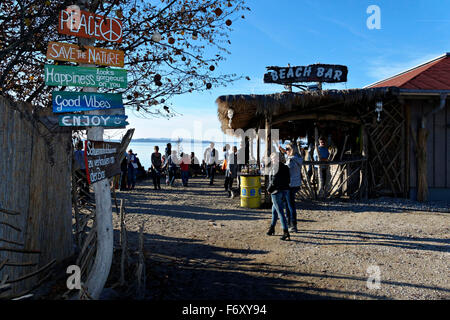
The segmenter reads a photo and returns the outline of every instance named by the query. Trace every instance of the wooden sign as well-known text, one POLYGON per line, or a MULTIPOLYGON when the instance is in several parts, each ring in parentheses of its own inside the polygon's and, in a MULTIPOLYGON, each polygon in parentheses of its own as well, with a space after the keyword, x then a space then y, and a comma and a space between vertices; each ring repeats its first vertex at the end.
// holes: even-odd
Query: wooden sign
POLYGON ((58 33, 69 35, 86 38, 94 38, 98 40, 120 43, 122 40, 123 30, 121 21, 115 18, 111 18, 98 15, 84 11, 71 9, 67 9, 60 12, 58 26, 58 33))
POLYGON ((89 184, 95 183, 115 176, 121 173, 120 166, 118 159, 118 152, 120 149, 121 144, 108 142, 87 140, 85 143, 85 162, 86 172, 89 184))
POLYGON ((116 67, 124 67, 124 52, 119 50, 113 50, 102 48, 98 48, 90 46, 85 46, 82 48, 73 44, 53 42, 49 42, 46 55, 47 59, 79 63, 91 64, 116 67))
POLYGON ((45 65, 45 84, 49 86, 67 86, 90 87, 121 88, 127 88, 128 83, 127 80, 127 71, 123 69, 110 69, 106 68, 84 67, 67 66, 49 65, 45 65))
POLYGON ((122 95, 120 94, 111 94, 92 92, 77 92, 57 91, 52 92, 52 104, 54 113, 61 113, 96 110, 106 110, 123 108, 122 95))
POLYGON ((70 115, 63 115, 59 116, 59 125, 65 127, 103 127, 124 128, 128 123, 127 121, 126 123, 127 115, 91 115, 75 114, 70 115))
POLYGON ((339 65, 315 64, 315 65, 291 67, 266 67, 270 71, 264 75, 264 83, 290 84, 304 82, 323 82, 332 83, 345 82, 347 81, 348 69, 346 66, 339 65))

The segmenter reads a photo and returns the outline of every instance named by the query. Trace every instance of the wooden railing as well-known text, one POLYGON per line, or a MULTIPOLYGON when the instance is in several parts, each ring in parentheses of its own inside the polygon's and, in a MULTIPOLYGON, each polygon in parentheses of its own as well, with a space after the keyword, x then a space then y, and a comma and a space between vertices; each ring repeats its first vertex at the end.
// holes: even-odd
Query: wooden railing
POLYGON ((367 174, 367 158, 362 158, 353 160, 339 161, 304 161, 302 168, 302 184, 299 195, 302 199, 319 200, 345 197, 353 199, 356 198, 365 198, 367 195, 368 188, 367 174), (322 169, 326 169, 326 179, 323 184, 322 169))

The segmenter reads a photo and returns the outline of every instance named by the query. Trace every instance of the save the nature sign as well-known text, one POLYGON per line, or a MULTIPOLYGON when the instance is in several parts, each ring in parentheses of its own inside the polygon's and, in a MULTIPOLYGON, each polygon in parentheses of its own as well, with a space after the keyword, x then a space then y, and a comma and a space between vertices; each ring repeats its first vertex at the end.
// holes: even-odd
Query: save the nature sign
POLYGON ((124 52, 119 50, 113 50, 89 46, 85 46, 82 48, 73 44, 54 42, 49 42, 46 57, 53 60, 98 65, 116 67, 124 67, 124 52))
POLYGON ((101 87, 113 89, 114 88, 127 88, 127 71, 123 69, 110 69, 106 68, 84 67, 67 66, 49 65, 45 65, 45 84, 49 86, 66 86, 89 87, 101 87))
POLYGON ((72 6, 64 10, 60 11, 58 26, 58 32, 62 34, 86 38, 94 38, 98 40, 120 43, 122 40, 123 30, 122 23, 119 19, 102 16, 80 10, 77 6, 72 6))

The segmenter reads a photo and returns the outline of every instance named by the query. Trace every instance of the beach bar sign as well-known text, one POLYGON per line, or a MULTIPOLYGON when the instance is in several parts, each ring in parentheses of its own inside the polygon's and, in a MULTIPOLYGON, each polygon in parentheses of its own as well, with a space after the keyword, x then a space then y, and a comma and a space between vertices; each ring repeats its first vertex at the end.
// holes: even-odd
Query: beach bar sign
POLYGON ((119 50, 113 50, 89 46, 85 46, 82 48, 77 45, 65 43, 53 42, 49 42, 46 55, 46 58, 59 61, 64 61, 76 63, 92 64, 105 66, 118 67, 124 67, 124 52, 119 50))
POLYGON ((71 6, 65 10, 60 11, 58 26, 58 32, 62 34, 85 38, 94 38, 98 40, 120 43, 122 40, 123 30, 122 23, 119 19, 106 17, 83 11, 77 6, 71 6))
POLYGON ((123 108, 122 95, 120 94, 111 94, 91 92, 77 92, 57 91, 52 92, 52 99, 53 113, 61 113, 85 111, 100 110, 106 110, 123 108))
POLYGON ((112 69, 106 68, 84 67, 66 66, 50 65, 45 65, 45 84, 49 86, 66 86, 89 87, 102 87, 111 89, 118 88, 127 88, 128 83, 127 80, 127 71, 123 69, 112 69))
POLYGON ((110 127, 115 129, 118 128, 124 128, 129 123, 125 120, 129 117, 125 115, 93 115, 75 114, 70 115, 59 115, 59 125, 65 127, 110 127))
POLYGON ((87 140, 85 143, 85 164, 88 181, 91 184, 113 177, 121 173, 120 166, 118 159, 118 152, 120 149, 121 144, 108 142, 87 140))
POLYGON ((346 66, 340 65, 318 64, 313 64, 315 65, 291 67, 267 67, 269 72, 264 75, 264 83, 288 84, 306 82, 323 82, 332 83, 345 82, 347 81, 348 69, 346 66))

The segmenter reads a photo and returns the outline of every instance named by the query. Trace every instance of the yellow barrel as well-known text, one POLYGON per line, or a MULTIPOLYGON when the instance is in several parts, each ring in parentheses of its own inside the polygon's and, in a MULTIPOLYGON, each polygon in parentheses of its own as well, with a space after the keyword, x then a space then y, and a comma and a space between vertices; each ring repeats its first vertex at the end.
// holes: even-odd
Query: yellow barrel
POLYGON ((250 208, 260 208, 261 204, 261 176, 241 176, 241 207, 250 208))

